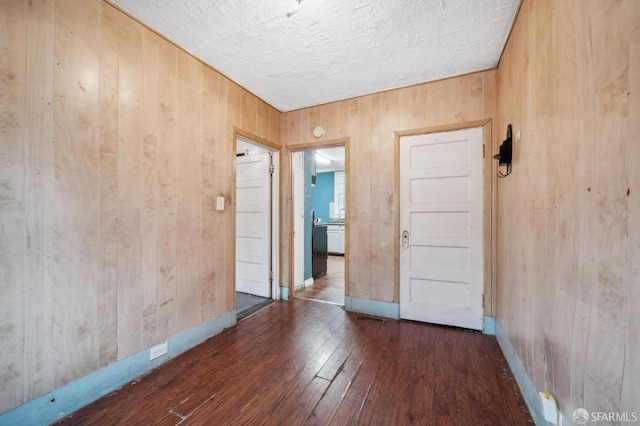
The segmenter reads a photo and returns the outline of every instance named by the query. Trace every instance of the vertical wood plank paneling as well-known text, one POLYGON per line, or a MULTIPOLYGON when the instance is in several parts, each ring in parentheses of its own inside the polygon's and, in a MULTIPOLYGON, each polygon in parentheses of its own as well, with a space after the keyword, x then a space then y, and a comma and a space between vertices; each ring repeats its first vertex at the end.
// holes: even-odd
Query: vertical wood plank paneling
POLYGON ((303 134, 308 135, 313 134, 313 129, 316 127, 321 125, 320 118, 321 120, 321 110, 326 109, 326 106, 316 106, 303 110, 307 112, 307 127, 302 127, 303 134))
MULTIPOLYGON (((576 294, 577 247, 570 239, 578 239, 576 222, 574 216, 578 200, 576 159, 577 155, 577 143, 565 143, 547 148, 547 179, 548 221, 547 258, 548 278, 564 284, 553 286, 553 302, 547 304, 551 312, 548 322, 552 324, 569 324, 574 321, 576 294), (562 167, 553 166, 561 163, 562 167)), ((537 47, 539 53, 544 51, 545 61, 539 56, 538 67, 557 67, 562 63, 562 70, 554 74, 539 72, 538 89, 541 99, 537 100, 539 111, 536 118, 541 121, 537 127, 544 130, 538 133, 537 139, 570 141, 571 135, 575 134, 577 122, 568 120, 557 125, 553 119, 554 113, 560 104, 569 109, 572 100, 564 90, 571 90, 576 80, 570 81, 572 73, 576 72, 575 55, 560 57, 556 41, 562 39, 571 47, 575 48, 575 38, 564 26, 573 24, 573 16, 559 16, 559 10, 555 14, 549 1, 536 10, 536 25, 541 25, 548 29, 545 37, 542 31, 537 36, 536 44, 543 44, 545 48, 537 47)), ((570 380, 557 380, 557 372, 570 371, 575 363, 569 356, 573 343, 560 327, 554 326, 545 333, 538 333, 549 337, 544 349, 549 359, 545 380, 553 386, 552 392, 562 400, 568 400, 570 396, 570 380)), ((586 189, 582 187, 580 192, 585 193, 586 189)))
MULTIPOLYGON (((493 111, 494 84, 485 87, 486 73, 490 73, 490 79, 495 79, 495 71, 489 71, 386 92, 285 113, 282 122, 282 139, 288 147, 313 142, 312 130, 317 125, 323 126, 326 132, 324 139, 350 138, 350 174, 348 178, 348 187, 350 254, 347 259, 349 266, 348 272, 347 295, 360 298, 388 301, 397 301, 398 293, 394 257, 396 224, 394 211, 395 147, 395 132, 490 118, 493 111)), ((288 270, 290 244, 285 244, 283 259, 286 264, 284 268, 288 270)), ((289 219, 290 207, 282 211, 285 222, 289 219)), ((288 175, 283 187, 288 188, 291 182, 288 175)))
POLYGON ((0 338, 3 343, 0 347, 0 401, 0 411, 4 411, 24 402, 25 376, 23 353, 24 347, 25 271, 25 232, 26 220, 25 213, 26 167, 25 148, 26 102, 25 95, 26 33, 27 23, 25 2, 11 1, 3 3, 3 10, 0 14, 0 208, 2 212, 0 219, 0 247, 2 254, 0 261, 0 338))
MULTIPOLYGON (((416 111, 424 110, 429 117, 429 121, 434 123, 445 124, 462 121, 462 111, 463 105, 460 96, 462 92, 459 87, 464 79, 449 79, 435 82, 424 88, 418 87, 416 92, 413 96, 418 103, 415 105, 416 111), (420 89, 427 90, 427 97, 425 101, 421 101, 420 89), (444 100, 455 100, 455 102, 448 102, 444 100)), ((411 127, 421 127, 422 118, 419 116, 411 122, 411 127)), ((470 76, 465 77, 470 79, 470 76)))
POLYGON ((233 126, 248 127, 260 137, 279 142, 282 114, 103 1, 46 0, 35 2, 16 0, 4 3, 0 20, 0 203, 2 210, 0 233, 3 256, 0 262, 0 338, 0 410, 6 411, 106 365, 234 308, 234 183, 233 126), (225 212, 213 212, 212 204, 218 194, 226 197, 225 212), (206 69, 207 86, 202 87, 202 68, 206 69))
POLYGON ((260 102, 256 102, 256 133, 265 134, 269 135, 268 111, 266 105, 260 102))
MULTIPOLYGON (((228 210, 232 210, 233 202, 231 191, 235 197, 235 187, 231 188, 228 182, 228 178, 233 178, 231 170, 235 170, 236 165, 224 160, 230 156, 235 163, 235 156, 233 152, 235 144, 230 141, 232 133, 230 129, 229 106, 228 98, 230 81, 222 76, 218 76, 218 90, 217 94, 218 102, 218 117, 219 129, 217 147, 218 168, 217 172, 218 184, 218 195, 225 198, 225 211, 218 214, 217 233, 218 242, 226 247, 233 247, 234 252, 236 245, 230 246, 231 230, 235 225, 234 213, 229 213, 228 210)), ((217 308, 219 312, 226 312, 234 307, 234 296, 235 284, 234 280, 235 274, 235 252, 232 258, 228 255, 230 250, 219 249, 216 258, 216 263, 227 266, 217 271, 219 285, 217 287, 217 308)))
POLYGON ((218 285, 225 285, 219 280, 218 272, 224 269, 218 250, 218 234, 220 214, 216 209, 216 199, 219 189, 218 165, 219 161, 217 149, 219 129, 218 73, 206 67, 203 71, 202 104, 202 184, 201 207, 201 255, 202 277, 201 298, 202 322, 224 312, 219 310, 218 299, 218 285))
POLYGON ((178 88, 177 142, 178 146, 177 157, 178 168, 181 172, 178 176, 177 254, 177 324, 179 331, 199 324, 201 303, 199 289, 201 281, 200 254, 201 172, 201 112, 202 64, 190 56, 178 55, 178 88))
POLYGON ((376 300, 398 300, 396 271, 395 266, 395 256, 390 256, 389 253, 394 253, 396 236, 395 217, 394 209, 388 206, 395 206, 395 197, 399 195, 395 193, 395 159, 393 154, 389 155, 387 149, 388 141, 392 141, 392 147, 395 143, 394 132, 397 121, 397 113, 400 109, 400 95, 398 91, 390 91, 382 94, 380 102, 380 114, 378 134, 372 155, 372 162, 376 164, 377 170, 373 177, 372 188, 375 188, 378 194, 374 205, 377 215, 375 222, 388 224, 388 226, 379 227, 373 224, 378 230, 380 243, 372 246, 372 263, 381 265, 373 275, 380 277, 372 294, 376 300))
POLYGON ((221 162, 219 181, 221 182, 221 193, 225 198, 225 212, 222 216, 222 222, 219 230, 221 239, 226 242, 226 247, 233 247, 233 250, 224 250, 222 261, 224 265, 233 265, 228 271, 225 278, 225 296, 226 304, 225 311, 231 311, 235 306, 235 198, 236 194, 235 181, 236 168, 235 163, 235 144, 233 128, 241 126, 242 114, 242 89, 236 84, 226 79, 225 83, 227 87, 226 94, 226 103, 227 107, 226 118, 227 125, 224 132, 221 132, 223 139, 219 145, 218 156, 221 162))
POLYGON ((346 178, 352 182, 350 196, 351 201, 349 217, 350 231, 350 265, 357 265, 357 268, 350 269, 350 284, 351 296, 366 299, 370 298, 372 285, 371 262, 371 241, 370 237, 371 225, 371 178, 373 170, 371 152, 372 98, 369 96, 357 99, 358 111, 359 142, 351 145, 352 158, 357 160, 353 165, 354 172, 346 178))
POLYGON ((101 2, 100 7, 100 32, 101 36, 100 57, 100 231, 101 276, 98 291, 99 345, 99 366, 104 366, 117 361, 117 298, 118 278, 117 274, 118 216, 118 58, 118 12, 111 6, 101 2))
POLYGON ((160 107, 160 114, 157 123, 158 189, 157 236, 156 242, 157 270, 157 332, 159 340, 166 339, 177 332, 176 323, 176 310, 177 290, 176 277, 177 247, 177 161, 176 157, 177 147, 176 138, 177 86, 177 64, 178 50, 166 40, 159 40, 159 70, 160 78, 158 94, 158 100, 160 107))
POLYGON ((247 131, 254 134, 257 132, 257 121, 256 100, 255 96, 250 93, 246 91, 242 91, 241 99, 242 105, 242 118, 241 123, 237 124, 247 131))
POLYGON ((148 347, 157 341, 157 240, 158 232, 157 223, 158 201, 158 131, 161 112, 161 106, 158 98, 160 90, 159 71, 159 37, 145 28, 142 40, 143 78, 143 181, 144 206, 142 213, 142 304, 143 326, 143 347, 148 347))
MULTIPOLYGON (((589 234, 594 248, 592 284, 593 311, 590 318, 589 333, 598 339, 589 339, 586 353, 587 361, 585 367, 588 372, 586 386, 590 389, 621 389, 624 358, 625 325, 626 319, 624 307, 626 303, 627 274, 626 253, 628 249, 628 172, 626 159, 629 130, 629 92, 628 57, 630 49, 626 25, 625 8, 622 2, 609 1, 580 7, 586 21, 584 27, 591 29, 588 64, 592 67, 590 88, 591 98, 584 100, 590 103, 593 112, 592 121, 585 128, 591 127, 594 184, 596 191, 591 193, 595 203, 594 215, 589 234)), ((620 409, 620 395, 613 392, 600 393, 590 392, 585 397, 585 405, 596 411, 616 411, 620 409)))
MULTIPOLYGON (((576 247, 576 265, 564 265, 566 276, 572 274, 571 289, 574 293, 570 302, 576 303, 573 324, 582 324, 573 329, 571 335, 572 341, 570 358, 572 362, 570 379, 571 400, 581 407, 586 406, 587 381, 585 373, 589 335, 589 324, 593 308, 593 271, 594 251, 593 242, 590 236, 596 207, 593 195, 596 183, 593 173, 593 151, 594 137, 591 126, 594 113, 591 98, 592 94, 581 94, 592 82, 591 75, 591 50, 585 46, 584 38, 591 35, 582 9, 572 2, 558 7, 559 13, 555 25, 563 26, 573 24, 569 27, 566 41, 558 37, 554 42, 555 55, 568 56, 567 71, 561 71, 564 80, 565 88, 560 88, 554 99, 564 94, 567 100, 557 109, 577 119, 572 123, 573 133, 566 132, 560 133, 573 149, 573 164, 559 163, 574 170, 575 174, 572 187, 558 191, 558 196, 572 198, 571 190, 575 195, 576 203, 568 207, 566 220, 575 223, 575 233, 568 234, 563 244, 576 247)), ((561 123, 555 122, 557 130, 561 123)), ((589 93, 594 89, 589 87, 589 93)))
POLYGON ((624 2, 524 1, 497 72, 497 135, 509 123, 515 123, 514 131, 522 130, 522 140, 515 145, 513 175, 498 182, 498 239, 497 243, 498 319, 505 329, 536 388, 553 392, 566 417, 579 407, 594 411, 619 412, 634 410, 625 395, 625 383, 638 381, 638 365, 629 368, 629 342, 638 336, 628 332, 630 317, 628 307, 638 303, 638 294, 630 290, 630 254, 634 246, 632 195, 633 165, 639 153, 633 151, 633 23, 638 21, 638 10, 624 2))
POLYGON ((291 141, 289 144, 300 143, 299 132, 299 128, 300 122, 299 118, 300 114, 300 109, 295 111, 289 112, 283 115, 283 130, 286 136, 286 141, 291 141))
POLYGON ((636 260, 640 258, 640 169, 637 165, 640 158, 640 98, 640 49, 636 48, 640 45, 640 2, 629 0, 624 3, 630 36, 629 41, 629 133, 627 137, 627 163, 629 178, 627 193, 629 217, 628 227, 629 233, 629 244, 627 254, 627 296, 625 306, 626 316, 625 333, 626 331, 621 410, 625 412, 631 412, 635 410, 640 400, 640 387, 636 385, 640 380, 640 357, 633 355, 640 353, 640 310, 635 308, 640 300, 640 263, 636 260))
POLYGON ((268 106, 270 121, 270 131, 268 139, 275 142, 281 144, 282 138, 281 113, 274 108, 268 106))
POLYGON ((54 371, 54 386, 59 386, 95 370, 98 365, 98 348, 97 293, 100 267, 99 244, 100 213, 99 180, 99 31, 99 3, 95 2, 78 7, 77 1, 57 1, 55 11, 55 71, 54 76, 55 98, 54 104, 55 136, 54 160, 55 164, 55 176, 54 203, 51 207, 53 218, 52 274, 53 278, 52 296, 53 310, 52 341, 54 365, 74 366, 54 371))
POLYGON ((143 339, 142 287, 143 259, 142 242, 144 205, 143 138, 143 92, 142 28, 128 17, 119 14, 119 32, 120 36, 118 118, 118 254, 117 264, 118 284, 118 310, 117 321, 118 343, 118 359, 122 359, 142 349, 143 339))
POLYGON ((394 252, 393 226, 378 226, 378 223, 393 224, 393 210, 387 207, 393 203, 394 183, 394 155, 386 155, 384 141, 392 138, 393 130, 389 121, 384 119, 389 116, 389 106, 383 101, 398 94, 395 92, 372 95, 372 117, 381 117, 372 120, 371 133, 371 161, 372 165, 371 190, 371 209, 369 238, 377 244, 371 244, 371 276, 380 277, 371 283, 371 297, 375 300, 393 300, 394 286, 389 284, 394 283, 394 258, 388 254, 394 252))
MULTIPOLYGON (((322 126, 322 123, 336 123, 338 119, 337 115, 338 113, 338 104, 336 101, 321 108, 319 122, 322 126)), ((340 137, 338 132, 336 132, 337 128, 335 126, 331 126, 331 127, 324 130, 332 132, 325 134, 324 139, 328 140, 337 139, 340 137)))
POLYGON ((51 275, 50 258, 47 254, 51 252, 51 217, 47 208, 51 203, 51 191, 53 179, 53 61, 53 27, 54 5, 53 1, 43 1, 29 4, 27 8, 26 51, 28 52, 26 66, 26 99, 27 123, 25 144, 27 168, 27 181, 25 211, 26 215, 26 259, 25 302, 24 377, 24 396, 44 394, 53 384, 53 367, 50 355, 52 347, 51 336, 51 275))
MULTIPOLYGON (((527 179, 537 182, 529 195, 533 200, 528 219, 532 232, 529 247, 544 247, 546 250, 531 250, 532 277, 531 284, 536 296, 533 308, 529 310, 529 321, 533 324, 543 321, 549 324, 553 313, 548 303, 543 302, 546 289, 535 283, 548 282, 549 261, 546 251, 548 247, 549 207, 547 172, 547 144, 535 143, 542 138, 551 137, 550 112, 551 97, 546 89, 549 76, 535 71, 543 64, 548 64, 550 60, 550 38, 552 20, 546 9, 536 9, 528 29, 529 51, 529 63, 527 69, 528 86, 526 90, 526 123, 538 122, 542 125, 532 127, 527 133, 527 139, 516 143, 528 146, 527 155, 529 167, 527 179), (537 28, 543 29, 538 34, 537 28), (534 93, 540 95, 534 97, 534 93)), ((533 344, 531 348, 531 360, 532 364, 546 356, 545 352, 553 343, 551 336, 535 331, 533 335, 533 344)), ((550 356, 547 371, 538 368, 534 369, 535 374, 532 378, 537 387, 547 389, 547 378, 551 379, 553 375, 549 374, 556 366, 557 360, 550 356)))

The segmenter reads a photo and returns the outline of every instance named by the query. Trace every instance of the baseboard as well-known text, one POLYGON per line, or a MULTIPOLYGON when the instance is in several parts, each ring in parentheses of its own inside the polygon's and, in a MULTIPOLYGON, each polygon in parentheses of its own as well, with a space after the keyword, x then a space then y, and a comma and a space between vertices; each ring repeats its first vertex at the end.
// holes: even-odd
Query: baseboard
POLYGON ((495 317, 489 316, 484 316, 483 321, 483 333, 489 335, 495 335, 495 317))
POLYGON ((495 336, 513 374, 523 396, 532 417, 537 426, 546 426, 549 424, 544 418, 539 397, 537 392, 525 370, 521 361, 517 355, 506 334, 501 327, 497 319, 495 322, 495 336))
POLYGON ((289 300, 289 288, 287 287, 280 287, 280 300, 285 300, 283 301, 289 300))
POLYGON ((377 316, 395 319, 399 319, 399 304, 397 303, 357 298, 346 296, 345 299, 345 310, 364 313, 377 316))
POLYGON ((314 278, 313 277, 306 279, 304 282, 304 287, 312 286, 314 283, 314 278))
POLYGON ((168 353, 160 357, 150 361, 150 347, 128 357, 102 368, 99 370, 0 415, 0 425, 36 425, 49 424, 69 415, 75 411, 115 390, 211 337, 236 324, 236 311, 232 310, 216 318, 203 323, 191 329, 167 339, 168 345, 168 353))

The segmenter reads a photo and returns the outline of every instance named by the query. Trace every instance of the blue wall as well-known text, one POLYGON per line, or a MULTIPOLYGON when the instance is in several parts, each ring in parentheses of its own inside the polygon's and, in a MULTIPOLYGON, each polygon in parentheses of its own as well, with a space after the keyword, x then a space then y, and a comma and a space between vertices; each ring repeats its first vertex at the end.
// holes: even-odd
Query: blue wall
POLYGON ((317 173, 316 186, 312 188, 312 208, 315 212, 316 218, 320 218, 322 222, 328 222, 330 219, 329 203, 334 202, 334 172, 317 173))
POLYGON ((313 155, 315 155, 315 151, 305 151, 304 154, 304 216, 304 279, 306 280, 312 277, 312 220, 311 215, 312 205, 311 201, 312 197, 311 174, 313 155))

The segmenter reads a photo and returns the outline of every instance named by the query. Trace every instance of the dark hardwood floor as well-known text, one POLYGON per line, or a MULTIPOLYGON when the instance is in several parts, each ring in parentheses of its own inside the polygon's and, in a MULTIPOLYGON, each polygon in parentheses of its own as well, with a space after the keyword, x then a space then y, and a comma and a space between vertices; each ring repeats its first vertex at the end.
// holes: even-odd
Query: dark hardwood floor
POLYGON ((125 424, 190 425, 234 425, 238 424, 281 425, 510 425, 534 424, 495 338, 476 332, 404 321, 388 320, 381 323, 331 304, 296 300, 274 303, 230 329, 210 339, 137 380, 75 413, 58 423, 66 425, 121 425, 125 424))
POLYGON ((344 256, 333 255, 329 255, 327 261, 327 273, 314 281, 313 285, 300 289, 293 294, 295 298, 319 301, 343 305, 345 302, 345 260, 344 256))

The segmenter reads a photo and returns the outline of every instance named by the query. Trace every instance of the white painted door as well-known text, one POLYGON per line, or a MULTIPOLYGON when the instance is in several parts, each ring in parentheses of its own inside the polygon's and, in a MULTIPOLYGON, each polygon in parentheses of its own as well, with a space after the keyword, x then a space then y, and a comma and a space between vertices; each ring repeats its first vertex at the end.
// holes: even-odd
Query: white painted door
POLYGON ((261 153, 237 157, 236 182, 236 290, 242 292, 264 297, 271 297, 270 274, 270 178, 270 152, 262 152, 261 153))
POLYGON ((483 166, 482 157, 483 131, 481 127, 461 130, 402 137, 400 141, 400 207, 401 215, 400 276, 400 318, 480 330, 483 323, 483 166))

